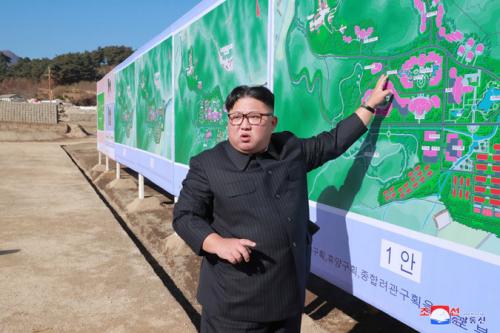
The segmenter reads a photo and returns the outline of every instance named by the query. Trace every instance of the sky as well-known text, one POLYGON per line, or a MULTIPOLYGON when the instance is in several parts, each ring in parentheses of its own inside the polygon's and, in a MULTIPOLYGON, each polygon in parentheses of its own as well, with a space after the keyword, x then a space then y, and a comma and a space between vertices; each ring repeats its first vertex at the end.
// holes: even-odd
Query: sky
POLYGON ((135 50, 160 33, 198 4, 202 0, 8 0, 1 1, 0 36, 0 50, 9 50, 21 57, 38 58, 52 58, 57 55, 72 52, 92 51, 101 46, 121 45, 130 46, 135 50))

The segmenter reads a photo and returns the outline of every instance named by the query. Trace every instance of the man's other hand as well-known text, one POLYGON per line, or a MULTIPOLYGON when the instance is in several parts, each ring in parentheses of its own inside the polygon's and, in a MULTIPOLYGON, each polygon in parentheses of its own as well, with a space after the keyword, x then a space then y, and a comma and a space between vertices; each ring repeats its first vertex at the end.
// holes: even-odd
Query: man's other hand
POLYGON ((256 243, 250 240, 246 239, 228 238, 224 238, 215 233, 213 233, 206 237, 203 243, 203 250, 209 253, 215 254, 220 258, 228 261, 232 264, 239 263, 243 261, 248 262, 250 261, 251 249, 256 247, 256 243))

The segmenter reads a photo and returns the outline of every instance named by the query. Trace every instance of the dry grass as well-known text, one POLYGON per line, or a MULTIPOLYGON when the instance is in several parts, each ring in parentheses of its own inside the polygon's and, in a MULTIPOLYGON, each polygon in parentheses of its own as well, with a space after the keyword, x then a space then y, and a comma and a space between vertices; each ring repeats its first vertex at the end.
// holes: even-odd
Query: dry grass
MULTIPOLYGON (((96 104, 96 82, 82 81, 81 82, 69 85, 52 86, 53 98, 62 100, 66 102, 70 102, 76 105, 87 106, 96 104)), ((9 78, 0 82, 0 94, 17 94, 27 99, 34 98, 41 99, 39 100, 49 99, 48 81, 33 81, 29 79, 21 78, 9 78)))

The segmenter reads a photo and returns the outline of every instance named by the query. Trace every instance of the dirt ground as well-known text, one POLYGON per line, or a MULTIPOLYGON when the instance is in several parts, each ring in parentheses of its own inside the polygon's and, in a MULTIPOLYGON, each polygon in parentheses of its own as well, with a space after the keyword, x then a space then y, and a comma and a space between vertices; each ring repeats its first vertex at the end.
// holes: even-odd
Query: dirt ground
POLYGON ((196 332, 195 328, 189 317, 161 280, 107 207, 58 143, 13 143, 1 142, 0 147, 0 267, 0 332, 196 332))
MULTIPOLYGON (((115 163, 110 160, 108 172, 99 162, 94 136, 72 136, 62 132, 58 138, 51 138, 52 129, 19 133, 12 125, 9 132, 0 126, 0 175, 4 180, 0 185, 0 300, 0 320, 0 332, 61 332, 71 331, 142 332, 194 332, 199 324, 201 308, 195 299, 200 261, 174 232, 171 226, 173 199, 169 194, 146 180, 144 201, 137 199, 137 175, 132 170, 122 167, 120 179, 116 179, 115 163), (26 142, 13 142, 12 134, 26 142)), ((371 332, 416 332, 400 322, 311 274, 303 318, 302 332, 371 332)))

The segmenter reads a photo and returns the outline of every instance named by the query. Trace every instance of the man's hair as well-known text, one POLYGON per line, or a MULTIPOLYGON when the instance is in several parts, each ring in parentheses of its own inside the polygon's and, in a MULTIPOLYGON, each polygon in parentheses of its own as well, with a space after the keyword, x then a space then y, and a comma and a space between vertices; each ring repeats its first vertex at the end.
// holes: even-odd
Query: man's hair
POLYGON ((225 108, 228 113, 233 107, 235 103, 241 98, 246 97, 251 97, 256 99, 262 102, 271 109, 272 112, 274 112, 274 94, 267 88, 263 86, 249 86, 243 85, 237 87, 233 89, 226 99, 225 104, 225 108))

